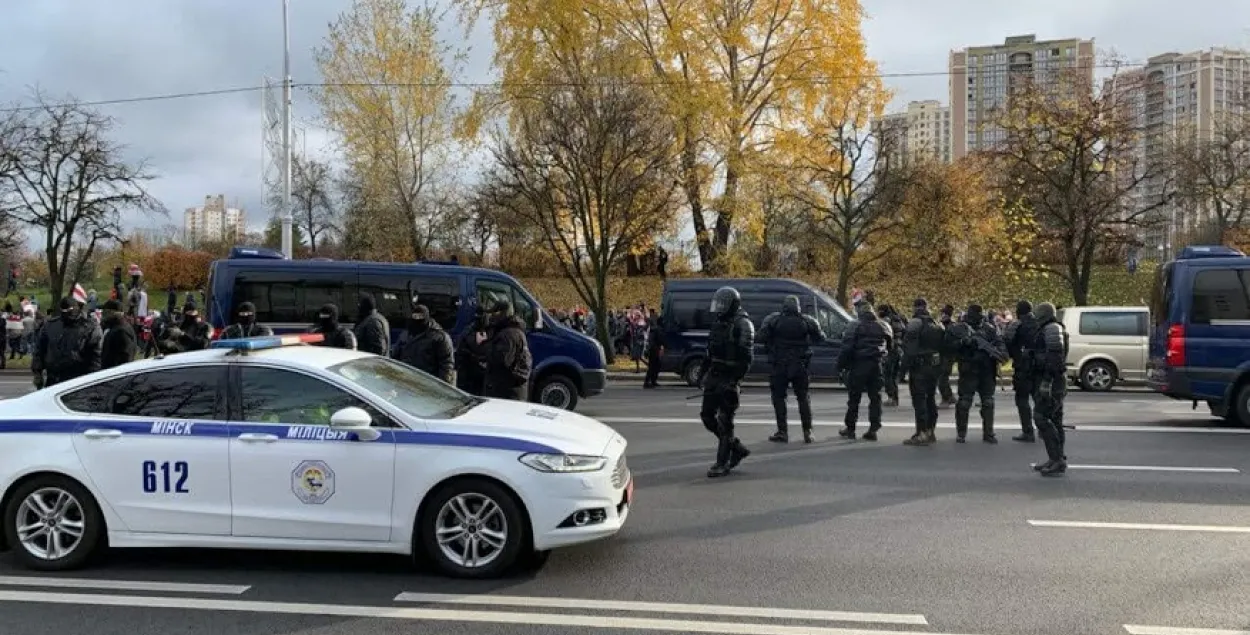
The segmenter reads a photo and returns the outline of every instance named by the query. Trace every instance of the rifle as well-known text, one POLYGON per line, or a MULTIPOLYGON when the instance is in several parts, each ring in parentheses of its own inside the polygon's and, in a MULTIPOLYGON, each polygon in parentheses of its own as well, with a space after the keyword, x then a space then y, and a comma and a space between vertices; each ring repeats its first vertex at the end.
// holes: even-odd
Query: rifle
POLYGON ((989 341, 973 330, 970 336, 970 338, 977 349, 985 353, 998 364, 1005 363, 1009 358, 1000 350, 993 346, 989 341))

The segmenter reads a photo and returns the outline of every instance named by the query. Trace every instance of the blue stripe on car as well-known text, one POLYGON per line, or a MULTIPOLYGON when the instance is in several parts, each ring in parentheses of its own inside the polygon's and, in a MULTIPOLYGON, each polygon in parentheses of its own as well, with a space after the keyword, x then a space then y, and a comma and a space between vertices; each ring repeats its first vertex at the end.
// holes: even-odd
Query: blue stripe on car
MULTIPOLYGON (((180 436, 217 438, 236 437, 242 434, 275 434, 283 439, 305 442, 353 442, 357 440, 355 434, 331 428, 327 426, 266 424, 230 424, 218 422, 204 422, 67 419, 23 419, 19 420, 0 420, 0 434, 29 433, 43 433, 60 434, 79 433, 92 429, 120 430, 123 434, 150 436, 180 436)), ((489 449, 529 453, 561 454, 558 449, 540 443, 508 437, 454 433, 379 429, 382 435, 376 442, 391 442, 399 444, 489 449)))

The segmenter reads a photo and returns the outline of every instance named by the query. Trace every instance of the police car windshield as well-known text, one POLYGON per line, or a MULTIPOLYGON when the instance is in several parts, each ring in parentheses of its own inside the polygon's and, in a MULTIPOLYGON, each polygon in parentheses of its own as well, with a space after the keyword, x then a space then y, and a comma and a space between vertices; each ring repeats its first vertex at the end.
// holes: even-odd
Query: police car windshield
POLYGON ((412 416, 425 419, 442 419, 458 417, 479 404, 480 400, 411 367, 383 357, 365 357, 333 366, 327 370, 345 378, 412 416))

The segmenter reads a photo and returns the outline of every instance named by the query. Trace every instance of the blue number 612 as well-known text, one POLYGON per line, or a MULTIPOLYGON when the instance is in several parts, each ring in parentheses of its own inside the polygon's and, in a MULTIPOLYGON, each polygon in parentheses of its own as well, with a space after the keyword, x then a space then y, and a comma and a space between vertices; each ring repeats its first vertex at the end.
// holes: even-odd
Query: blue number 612
POLYGON ((158 493, 156 492, 183 494, 189 493, 187 486, 187 481, 189 477, 189 464, 184 461, 158 463, 154 461, 144 461, 142 465, 143 471, 143 492, 148 493, 158 493))

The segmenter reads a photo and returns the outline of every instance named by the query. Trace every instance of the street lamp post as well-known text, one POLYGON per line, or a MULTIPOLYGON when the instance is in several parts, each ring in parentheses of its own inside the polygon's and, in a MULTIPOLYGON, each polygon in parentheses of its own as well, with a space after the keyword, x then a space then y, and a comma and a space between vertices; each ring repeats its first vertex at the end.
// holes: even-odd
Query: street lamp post
POLYGON ((282 138, 283 152, 282 171, 281 250, 287 259, 293 257, 293 219, 291 205, 292 175, 291 119, 292 97, 292 81, 290 67, 289 4, 289 0, 283 0, 284 69, 283 74, 283 108, 282 112, 283 128, 282 138))

